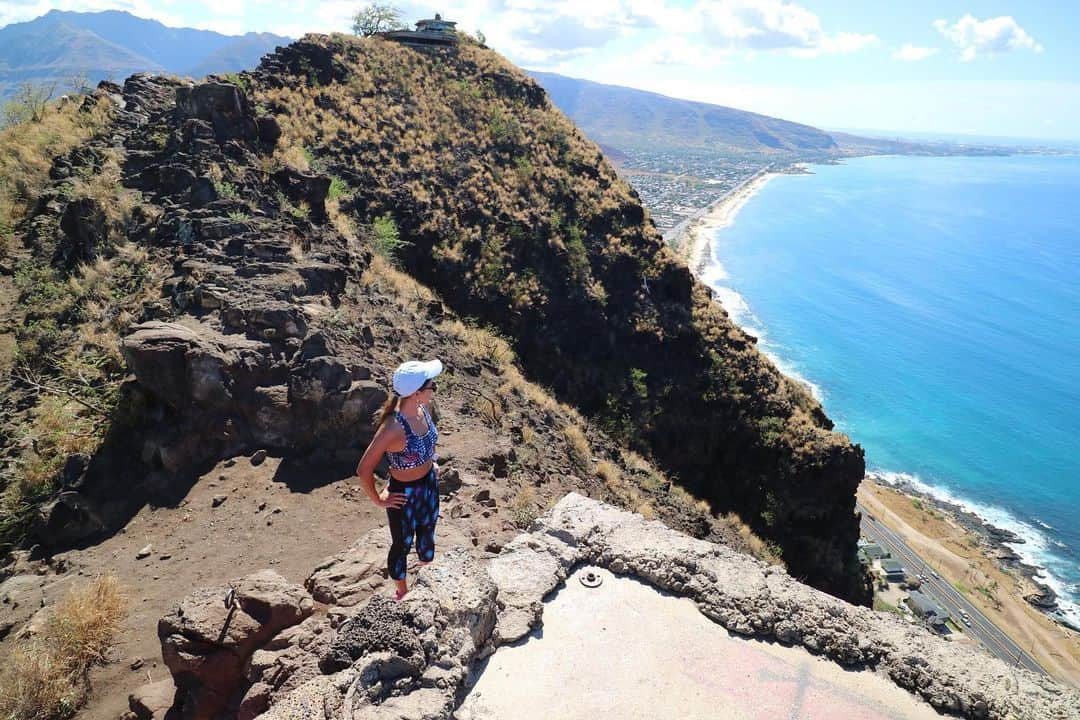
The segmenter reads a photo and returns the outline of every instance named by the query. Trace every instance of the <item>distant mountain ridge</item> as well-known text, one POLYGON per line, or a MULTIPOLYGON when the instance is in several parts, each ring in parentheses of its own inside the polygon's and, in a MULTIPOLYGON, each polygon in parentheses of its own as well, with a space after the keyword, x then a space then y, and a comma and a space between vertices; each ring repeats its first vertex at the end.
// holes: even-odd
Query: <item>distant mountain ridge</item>
POLYGON ((553 102, 596 142, 622 149, 631 149, 637 147, 695 149, 742 155, 749 153, 776 156, 828 156, 837 154, 841 148, 829 133, 811 126, 723 106, 674 98, 651 92, 572 78, 552 73, 528 71, 547 90, 553 102))
POLYGON ((53 10, 43 16, 27 22, 10 24, 0 29, 0 98, 10 95, 22 82, 43 83, 56 82, 63 88, 75 76, 84 75, 92 83, 110 77, 120 80, 135 72, 163 72, 198 78, 210 73, 234 72, 257 65, 260 58, 277 47, 291 42, 290 38, 269 33, 248 33, 242 36, 231 36, 211 31, 169 27, 157 21, 144 19, 120 10, 86 13, 53 10))

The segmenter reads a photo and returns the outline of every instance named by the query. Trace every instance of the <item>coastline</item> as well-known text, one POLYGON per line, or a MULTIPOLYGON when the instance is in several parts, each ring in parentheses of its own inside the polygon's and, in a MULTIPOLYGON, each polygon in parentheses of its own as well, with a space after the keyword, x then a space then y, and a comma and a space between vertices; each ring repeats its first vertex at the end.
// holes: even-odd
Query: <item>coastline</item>
POLYGON ((774 177, 783 173, 773 170, 770 166, 759 171, 732 190, 726 195, 687 221, 686 225, 669 240, 677 249, 695 275, 699 275, 710 260, 710 246, 709 231, 730 226, 743 206, 774 177))
POLYGON ((1015 642, 1034 657, 1050 674, 1080 688, 1080 634, 1033 605, 1027 598, 1042 595, 1047 589, 1032 576, 1040 569, 1023 563, 1006 543, 1016 538, 1010 532, 996 527, 958 506, 934 497, 910 485, 889 483, 870 474, 860 483, 857 500, 878 521, 902 537, 908 546, 939 573, 1015 642))
MULTIPOLYGON (((981 611, 1003 632, 1038 661, 1046 671, 1074 686, 1080 688, 1080 630, 1053 614, 1056 604, 1055 592, 1038 578, 1044 569, 1026 562, 1009 544, 1024 543, 1023 537, 993 525, 963 506, 935 497, 916 486, 870 476, 863 480, 858 493, 859 502, 876 516, 877 520, 905 539, 907 545, 981 611)), ((732 224, 740 209, 774 176, 789 170, 765 167, 747 179, 722 198, 693 216, 668 240, 699 280, 712 261, 711 232, 732 224)))

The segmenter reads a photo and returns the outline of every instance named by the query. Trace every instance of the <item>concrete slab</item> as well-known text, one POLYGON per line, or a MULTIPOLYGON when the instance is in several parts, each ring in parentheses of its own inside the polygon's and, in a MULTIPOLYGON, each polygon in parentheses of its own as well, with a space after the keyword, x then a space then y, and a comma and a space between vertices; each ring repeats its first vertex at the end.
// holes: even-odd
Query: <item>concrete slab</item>
POLYGON ((703 616, 690 600, 665 594, 648 584, 591 567, 604 580, 598 588, 587 588, 578 580, 585 568, 579 568, 544 606, 543 626, 522 642, 501 649, 491 656, 455 716, 459 720, 594 720, 598 717, 638 720, 657 718, 748 720, 920 720, 940 717, 930 706, 894 685, 889 679, 869 671, 850 671, 801 649, 737 637, 703 616))

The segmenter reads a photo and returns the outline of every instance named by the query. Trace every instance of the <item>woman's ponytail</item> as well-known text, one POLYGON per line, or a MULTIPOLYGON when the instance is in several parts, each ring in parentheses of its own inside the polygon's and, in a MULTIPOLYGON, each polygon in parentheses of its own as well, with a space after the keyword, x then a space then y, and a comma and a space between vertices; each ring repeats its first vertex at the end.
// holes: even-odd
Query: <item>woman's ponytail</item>
POLYGON ((392 391, 379 410, 374 413, 373 418, 373 425, 376 430, 381 426, 386 419, 393 415, 396 410, 400 398, 392 391))

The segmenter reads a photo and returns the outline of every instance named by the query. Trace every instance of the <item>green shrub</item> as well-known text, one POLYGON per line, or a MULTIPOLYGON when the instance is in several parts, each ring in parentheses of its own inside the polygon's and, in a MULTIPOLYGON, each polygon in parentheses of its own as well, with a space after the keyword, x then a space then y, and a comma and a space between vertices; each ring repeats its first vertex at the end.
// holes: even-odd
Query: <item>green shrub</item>
POLYGON ((374 251, 391 263, 395 265, 399 264, 399 253, 403 248, 412 244, 400 238, 398 227, 392 215, 388 213, 375 219, 371 225, 370 237, 374 251))
POLYGON ((573 224, 568 227, 565 240, 570 268, 574 278, 580 283, 585 283, 590 275, 590 268, 587 251, 584 242, 584 232, 578 224, 573 224))
POLYGON ((212 182, 213 186, 219 198, 226 199, 234 199, 238 197, 238 193, 236 187, 233 183, 222 180, 212 182))
POLYGON ((327 196, 327 200, 331 201, 339 199, 349 193, 349 187, 344 180, 336 176, 332 176, 330 185, 327 196))
POLYGON ((242 75, 235 73, 229 73, 224 76, 224 80, 229 83, 236 85, 241 91, 245 93, 249 92, 249 85, 247 79, 242 75))

